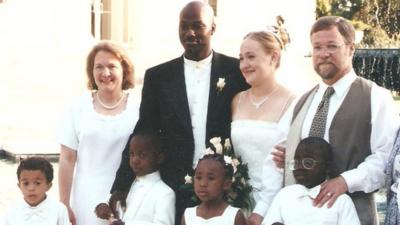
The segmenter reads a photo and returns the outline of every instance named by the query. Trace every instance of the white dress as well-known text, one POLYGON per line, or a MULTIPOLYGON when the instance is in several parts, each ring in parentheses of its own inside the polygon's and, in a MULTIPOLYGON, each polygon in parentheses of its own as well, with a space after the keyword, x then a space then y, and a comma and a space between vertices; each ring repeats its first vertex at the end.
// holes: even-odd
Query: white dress
POLYGON ((232 121, 231 126, 231 134, 232 144, 236 155, 241 157, 243 163, 247 163, 249 171, 250 180, 249 181, 253 188, 252 194, 256 205, 254 211, 262 216, 266 213, 273 198, 282 186, 282 176, 281 171, 277 168, 272 160, 271 151, 275 145, 285 141, 289 130, 292 110, 290 105, 278 122, 273 122, 258 120, 254 120, 240 119, 232 121))
POLYGON ((128 94, 127 107, 123 112, 114 116, 108 116, 99 114, 94 110, 93 99, 91 93, 87 93, 75 102, 67 113, 60 127, 58 138, 59 143, 77 151, 77 157, 71 194, 71 206, 75 214, 77 221, 77 225, 96 225, 107 224, 106 220, 98 219, 94 213, 94 209, 97 204, 106 200, 108 196, 118 168, 120 164, 123 150, 128 140, 130 134, 132 133, 138 119, 139 109, 139 100, 135 98, 132 94, 128 94))
POLYGON ((195 207, 187 208, 184 213, 185 223, 187 225, 234 225, 235 220, 237 213, 239 209, 231 206, 229 205, 224 211, 222 215, 220 216, 214 217, 207 219, 201 218, 203 217, 198 217, 196 212, 198 206, 195 207))

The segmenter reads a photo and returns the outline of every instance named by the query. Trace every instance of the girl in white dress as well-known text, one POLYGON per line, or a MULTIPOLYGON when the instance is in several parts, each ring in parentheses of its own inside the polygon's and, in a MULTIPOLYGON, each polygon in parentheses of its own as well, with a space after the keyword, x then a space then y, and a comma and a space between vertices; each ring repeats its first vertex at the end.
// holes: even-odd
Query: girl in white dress
POLYGON ((61 149, 59 169, 59 182, 60 200, 68 207, 70 219, 73 225, 98 225, 107 224, 106 220, 98 219, 94 212, 95 206, 107 198, 122 156, 122 152, 135 126, 138 116, 139 101, 135 97, 124 91, 133 87, 133 67, 127 55, 120 47, 108 42, 102 42, 93 47, 87 58, 87 64, 88 86, 91 92, 85 94, 72 105, 61 124, 58 140, 61 145, 61 149))
POLYGON ((273 198, 282 186, 282 176, 271 160, 272 158, 270 153, 274 146, 285 140, 289 128, 291 116, 289 108, 295 96, 288 90, 277 82, 275 76, 276 71, 279 67, 281 54, 284 44, 278 35, 270 31, 262 31, 260 32, 252 32, 245 36, 240 49, 240 69, 245 78, 247 83, 252 87, 247 90, 239 93, 234 97, 232 104, 232 114, 231 135, 233 147, 237 156, 241 156, 243 163, 247 163, 249 170, 250 183, 254 189, 252 193, 255 203, 255 207, 247 221, 252 225, 259 225, 267 211, 273 198))
POLYGON ((217 154, 209 154, 200 159, 195 170, 194 179, 194 190, 196 195, 201 201, 200 205, 186 209, 180 225, 245 225, 246 223, 243 213, 237 208, 230 206, 227 202, 224 196, 226 191, 229 190, 232 183, 233 170, 232 165, 225 162, 223 155, 217 154))

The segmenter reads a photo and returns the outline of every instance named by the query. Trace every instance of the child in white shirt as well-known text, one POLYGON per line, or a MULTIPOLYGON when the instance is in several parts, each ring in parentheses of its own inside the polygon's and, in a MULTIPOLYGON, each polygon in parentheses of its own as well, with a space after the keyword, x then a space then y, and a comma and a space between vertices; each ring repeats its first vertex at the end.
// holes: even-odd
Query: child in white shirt
POLYGON ((32 157, 21 161, 17 169, 18 185, 23 195, 23 199, 19 200, 14 207, 11 208, 6 215, 5 220, 5 225, 70 225, 67 208, 62 203, 48 197, 45 193, 52 187, 53 173, 53 167, 46 159, 39 157, 32 157))
POLYGON ((126 201, 121 204, 123 207, 118 210, 113 210, 106 203, 102 203, 97 206, 95 211, 98 217, 104 219, 109 219, 112 225, 122 224, 129 225, 174 225, 175 217, 175 194, 171 188, 162 181, 158 170, 164 158, 161 146, 161 141, 158 132, 149 130, 145 130, 134 133, 129 143, 130 155, 130 159, 129 164, 136 176, 136 178, 131 187, 129 192, 126 197, 126 201))
POLYGON ((324 182, 328 177, 329 164, 332 162, 332 152, 330 146, 324 139, 316 137, 309 137, 302 140, 297 147, 293 161, 291 162, 294 176, 297 184, 288 186, 280 190, 274 199, 268 212, 263 221, 262 225, 270 225, 276 223, 281 223, 285 225, 359 225, 360 223, 355 207, 350 197, 346 194, 340 195, 332 207, 328 208, 326 204, 320 208, 313 205, 313 201, 320 191, 320 184, 324 182))

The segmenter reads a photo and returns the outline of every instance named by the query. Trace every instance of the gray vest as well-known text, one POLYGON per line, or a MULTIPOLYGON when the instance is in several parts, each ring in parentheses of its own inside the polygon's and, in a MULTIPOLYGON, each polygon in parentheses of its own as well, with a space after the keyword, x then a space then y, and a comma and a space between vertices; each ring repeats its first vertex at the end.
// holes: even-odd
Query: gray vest
MULTIPOLYGON (((346 171, 356 168, 360 163, 364 161, 367 156, 371 154, 370 144, 371 128, 371 92, 372 82, 358 76, 351 86, 344 100, 333 118, 329 131, 329 140, 333 153, 333 162, 330 168, 330 177, 336 177, 346 171)), ((355 205, 362 225, 375 225, 377 220, 375 202, 373 198, 373 193, 356 192, 349 194, 355 205)), ((300 98, 294 109, 293 119, 295 118, 305 102, 315 88, 300 98)))

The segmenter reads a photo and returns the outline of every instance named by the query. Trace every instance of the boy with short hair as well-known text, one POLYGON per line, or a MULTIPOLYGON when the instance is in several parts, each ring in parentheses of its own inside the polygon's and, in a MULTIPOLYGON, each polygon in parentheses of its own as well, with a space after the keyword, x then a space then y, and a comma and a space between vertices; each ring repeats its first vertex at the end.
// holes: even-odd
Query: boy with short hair
POLYGON ((296 182, 296 184, 288 186, 280 190, 274 199, 268 212, 262 224, 265 225, 270 225, 277 222, 287 225, 293 224, 298 225, 359 225, 360 223, 355 207, 350 197, 346 194, 340 195, 333 206, 328 209, 327 204, 320 208, 313 206, 313 200, 318 194, 320 190, 320 184, 329 179, 329 168, 332 161, 332 151, 329 144, 323 138, 313 137, 309 137, 302 140, 297 147, 295 154, 294 159, 291 163, 293 172, 296 182))
POLYGON ((10 209, 6 215, 5 220, 5 225, 70 225, 67 208, 62 203, 48 197, 45 193, 52 187, 53 173, 53 167, 47 160, 41 157, 31 157, 21 161, 17 169, 18 185, 23 195, 23 200, 20 200, 15 206, 10 209))
POLYGON ((172 189, 163 182, 160 177, 159 168, 164 159, 164 155, 162 151, 160 136, 158 132, 149 130, 145 130, 134 133, 129 143, 130 157, 129 164, 136 176, 136 178, 131 187, 129 192, 126 197, 126 203, 121 204, 126 206, 126 210, 112 210, 107 204, 102 203, 97 206, 95 211, 98 217, 111 220, 111 224, 122 224, 129 225, 144 224, 149 225, 154 224, 173 225, 175 220, 175 194, 172 189))

